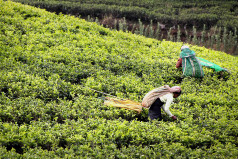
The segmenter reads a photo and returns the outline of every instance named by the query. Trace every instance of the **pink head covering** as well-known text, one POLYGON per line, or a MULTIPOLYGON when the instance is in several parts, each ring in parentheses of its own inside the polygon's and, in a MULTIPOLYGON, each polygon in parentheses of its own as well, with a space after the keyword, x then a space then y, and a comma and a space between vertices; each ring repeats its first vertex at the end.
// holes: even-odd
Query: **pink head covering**
POLYGON ((177 86, 172 87, 170 88, 170 92, 174 93, 175 92, 181 92, 181 87, 177 86))

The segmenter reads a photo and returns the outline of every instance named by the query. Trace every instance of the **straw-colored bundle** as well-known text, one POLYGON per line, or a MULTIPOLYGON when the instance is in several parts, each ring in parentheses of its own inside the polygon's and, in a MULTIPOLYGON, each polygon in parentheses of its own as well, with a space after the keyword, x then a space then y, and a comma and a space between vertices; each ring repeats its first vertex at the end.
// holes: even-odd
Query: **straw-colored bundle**
POLYGON ((104 102, 105 105, 109 106, 118 107, 126 109, 138 111, 136 112, 141 113, 142 109, 141 103, 129 100, 123 99, 112 98, 106 97, 106 100, 104 102))

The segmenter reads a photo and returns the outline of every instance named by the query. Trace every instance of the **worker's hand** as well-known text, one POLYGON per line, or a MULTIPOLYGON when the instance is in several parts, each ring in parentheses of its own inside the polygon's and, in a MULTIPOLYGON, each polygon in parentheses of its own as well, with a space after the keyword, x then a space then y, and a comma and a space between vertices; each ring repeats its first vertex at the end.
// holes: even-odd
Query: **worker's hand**
POLYGON ((177 120, 177 117, 175 116, 170 117, 174 120, 177 120))

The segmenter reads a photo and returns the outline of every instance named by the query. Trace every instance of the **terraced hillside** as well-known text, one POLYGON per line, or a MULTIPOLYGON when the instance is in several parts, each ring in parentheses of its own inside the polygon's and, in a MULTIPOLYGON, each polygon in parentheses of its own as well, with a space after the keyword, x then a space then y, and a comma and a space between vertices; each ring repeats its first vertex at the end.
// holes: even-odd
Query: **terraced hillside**
POLYGON ((201 47, 191 46, 198 56, 206 59, 230 70, 231 74, 222 78, 215 71, 204 68, 205 74, 204 79, 186 78, 181 77, 181 70, 177 70, 175 66, 182 43, 176 43, 165 41, 159 41, 134 34, 108 30, 94 23, 66 15, 57 15, 43 10, 13 2, 0 0, 0 108, 0 153, 3 158, 149 158, 236 158, 238 154, 237 146, 238 118, 237 114, 238 102, 238 58, 225 53, 209 50, 201 47), (148 121, 148 110, 144 109, 141 114, 128 110, 105 106, 103 102, 104 95, 91 90, 95 89, 122 98, 126 98, 140 102, 145 94, 150 90, 165 84, 172 86, 177 85, 182 87, 183 93, 171 107, 171 111, 180 119, 174 122, 163 113, 163 121, 148 121))
POLYGON ((39 0, 35 1, 29 0, 13 0, 11 1, 19 2, 42 8, 52 12, 74 15, 87 19, 87 21, 96 22, 108 28, 119 30, 129 31, 133 33, 140 34, 147 37, 159 40, 165 39, 169 41, 178 42, 184 42, 193 45, 197 45, 211 49, 225 52, 229 54, 236 55, 238 54, 238 47, 237 49, 238 37, 237 31, 238 25, 238 6, 237 1, 231 0, 221 1, 223 0, 208 0, 204 1, 194 0, 134 0, 127 1, 117 0, 39 0))

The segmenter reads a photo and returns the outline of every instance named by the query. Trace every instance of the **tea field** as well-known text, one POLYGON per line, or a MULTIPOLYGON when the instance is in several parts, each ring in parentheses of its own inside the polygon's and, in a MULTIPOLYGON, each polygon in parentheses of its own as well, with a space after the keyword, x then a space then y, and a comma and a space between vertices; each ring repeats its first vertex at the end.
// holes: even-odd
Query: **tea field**
POLYGON ((220 74, 210 69, 204 68, 205 76, 202 80, 189 77, 182 77, 182 72, 175 67, 182 43, 155 40, 138 35, 119 31, 113 31, 96 24, 68 15, 50 13, 44 10, 14 2, 0 0, 0 136, 0 158, 121 158, 237 158, 238 154, 238 121, 238 57, 196 46, 190 46, 198 56, 206 59, 228 69, 231 74, 224 74, 221 78, 220 74), (178 85, 182 87, 182 95, 176 99, 171 107, 171 112, 179 118, 174 122, 163 113, 163 121, 149 121, 148 116, 147 108, 140 114, 131 110, 122 109, 103 105, 105 95, 94 91, 93 89, 119 97, 140 102, 149 90, 166 84, 172 86, 178 85))

